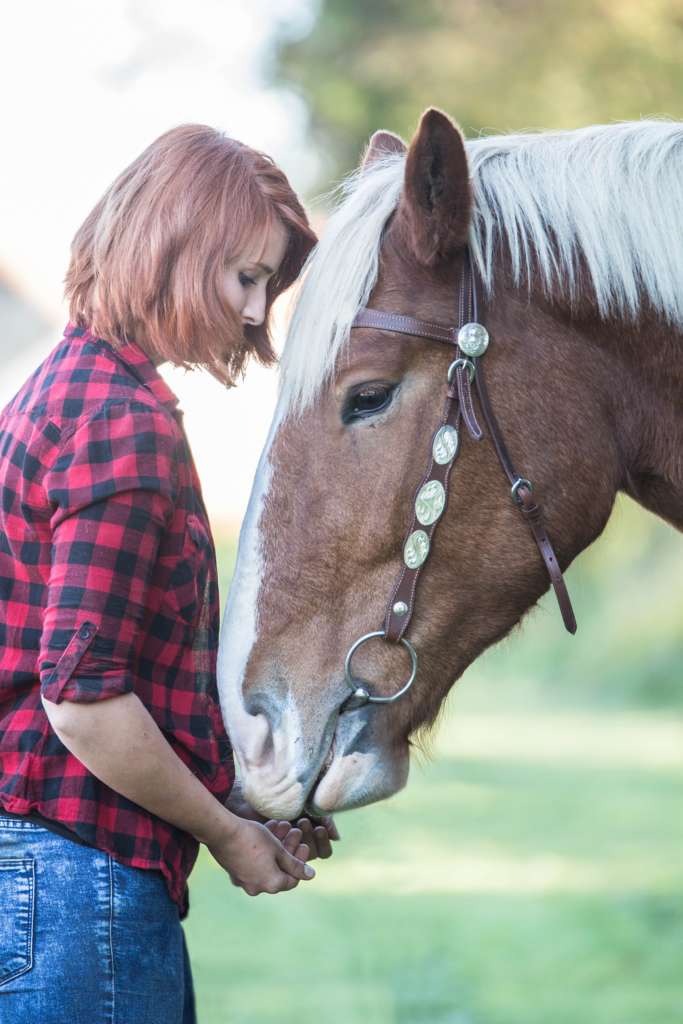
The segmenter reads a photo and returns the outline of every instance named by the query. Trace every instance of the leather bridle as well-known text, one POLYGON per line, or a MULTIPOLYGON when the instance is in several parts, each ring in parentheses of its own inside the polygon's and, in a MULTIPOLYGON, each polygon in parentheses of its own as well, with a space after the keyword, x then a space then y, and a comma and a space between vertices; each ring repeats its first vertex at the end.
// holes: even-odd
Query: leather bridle
POLYGON ((485 437, 474 408, 472 386, 476 385, 479 402, 492 441, 511 488, 512 499, 529 524, 553 585, 565 627, 573 635, 576 631, 576 622, 567 589, 529 480, 520 476, 512 461, 491 406, 480 359, 488 347, 489 335, 479 318, 476 272, 467 249, 462 261, 458 328, 451 327, 367 308, 360 309, 351 328, 368 328, 416 336, 449 344, 455 348, 455 359, 449 368, 445 407, 439 426, 432 438, 428 468, 414 496, 410 524, 404 541, 401 571, 388 603, 382 628, 359 638, 351 647, 346 659, 345 676, 352 693, 339 710, 347 711, 368 703, 391 703, 408 691, 417 674, 417 654, 404 635, 412 617, 419 576, 431 550, 433 534, 447 506, 450 473, 459 453, 459 429, 461 416, 472 439, 479 442, 485 437), (413 670, 408 683, 397 693, 388 697, 374 697, 351 675, 351 658, 360 645, 373 637, 380 637, 389 642, 403 644, 411 655, 413 670))

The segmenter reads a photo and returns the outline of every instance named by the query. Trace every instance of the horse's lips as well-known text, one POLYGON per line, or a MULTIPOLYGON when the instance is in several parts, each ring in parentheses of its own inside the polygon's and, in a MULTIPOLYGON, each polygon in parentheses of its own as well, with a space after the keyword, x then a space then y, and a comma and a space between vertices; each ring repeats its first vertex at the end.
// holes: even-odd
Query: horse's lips
POLYGON ((336 748, 336 730, 326 756, 324 760, 318 776, 311 790, 315 789, 321 780, 328 771, 333 761, 336 748))
POLYGON ((309 789, 309 795, 307 799, 307 802, 315 791, 322 780, 327 773, 333 761, 336 745, 336 730, 330 745, 317 776, 309 789))
MULTIPOLYGON (((297 777, 295 766, 290 762, 283 763, 276 757, 271 757, 264 760, 260 758, 246 759, 242 748, 236 744, 234 749, 240 764, 245 797, 251 806, 262 814, 280 820, 293 820, 302 812, 306 789, 312 794, 333 763, 337 747, 337 735, 335 731, 318 774, 312 784, 307 786, 305 778, 297 777)), ((288 744, 281 742, 281 738, 277 731, 273 735, 273 753, 287 748, 288 744)))
POLYGON ((333 757, 328 767, 322 771, 311 790, 307 802, 307 808, 314 814, 320 816, 367 802, 365 798, 369 784, 380 759, 375 752, 362 753, 355 751, 349 754, 333 757))
POLYGON ((281 820, 293 820, 300 812, 304 795, 303 787, 296 777, 286 776, 284 778, 264 777, 263 772, 242 770, 243 790, 245 798, 252 807, 264 816, 281 820))

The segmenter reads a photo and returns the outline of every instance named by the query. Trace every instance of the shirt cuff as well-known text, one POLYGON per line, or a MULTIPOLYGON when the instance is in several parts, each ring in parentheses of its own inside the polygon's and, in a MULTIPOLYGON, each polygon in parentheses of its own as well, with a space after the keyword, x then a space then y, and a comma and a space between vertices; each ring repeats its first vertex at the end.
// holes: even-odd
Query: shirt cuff
POLYGON ((83 670, 76 676, 76 671, 91 645, 98 631, 98 627, 92 622, 84 621, 77 629, 68 645, 59 658, 54 668, 41 673, 42 686, 41 693, 50 702, 59 704, 64 699, 77 703, 90 703, 131 692, 135 686, 131 674, 115 669, 93 673, 83 670))

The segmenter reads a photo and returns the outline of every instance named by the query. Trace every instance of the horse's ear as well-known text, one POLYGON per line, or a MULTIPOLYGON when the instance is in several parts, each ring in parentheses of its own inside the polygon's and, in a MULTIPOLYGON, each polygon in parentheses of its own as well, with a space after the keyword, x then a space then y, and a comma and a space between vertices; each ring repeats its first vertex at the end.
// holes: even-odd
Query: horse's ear
POLYGON ((400 137, 389 131, 381 130, 374 133, 370 141, 361 163, 361 174, 377 161, 395 153, 405 153, 408 148, 406 143, 400 137))
POLYGON ((404 187, 399 205, 400 220, 417 257, 422 264, 432 265, 455 254, 467 241, 472 209, 472 194, 467 156, 461 130, 445 113, 431 107, 423 114, 417 132, 410 145, 407 156, 404 187))

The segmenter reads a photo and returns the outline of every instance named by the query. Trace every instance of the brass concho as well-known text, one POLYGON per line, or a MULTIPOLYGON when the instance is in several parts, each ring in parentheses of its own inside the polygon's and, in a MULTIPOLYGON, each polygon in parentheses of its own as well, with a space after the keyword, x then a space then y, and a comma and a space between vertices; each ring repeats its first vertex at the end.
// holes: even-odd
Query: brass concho
POLYGON ((411 569, 415 569, 422 565, 426 559, 429 552, 430 543, 427 534, 422 530, 416 530, 411 535, 406 543, 404 550, 404 560, 407 567, 411 569))
POLYGON ((415 509, 416 517, 422 525, 429 526, 439 518, 445 508, 446 497, 443 485, 438 480, 432 480, 423 486, 417 496, 415 503, 415 509))
POLYGON ((457 340, 460 349, 466 356, 475 357, 481 356, 487 349, 489 342, 489 336, 487 330, 483 325, 473 322, 464 325, 459 331, 457 340))
POLYGON ((444 425, 436 434, 433 445, 433 455, 434 461, 440 465, 444 465, 452 460, 456 453, 458 445, 458 432, 452 425, 444 425))

